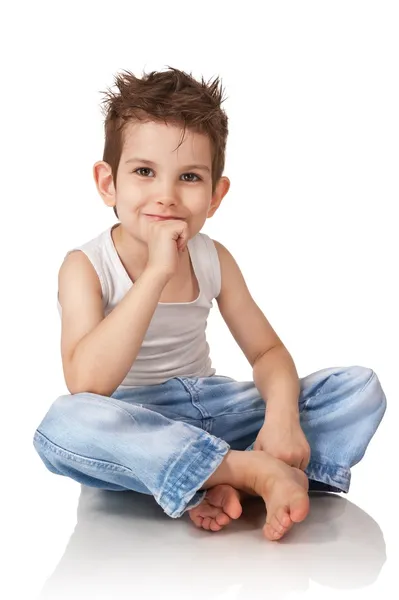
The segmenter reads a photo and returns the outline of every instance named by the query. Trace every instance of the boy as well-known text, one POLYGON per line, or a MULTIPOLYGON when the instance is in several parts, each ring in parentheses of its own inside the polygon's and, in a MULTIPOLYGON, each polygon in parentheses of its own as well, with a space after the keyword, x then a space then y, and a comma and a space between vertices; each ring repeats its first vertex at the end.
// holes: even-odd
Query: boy
POLYGON ((278 540, 296 523, 304 520, 309 511, 308 488, 347 493, 350 481, 350 468, 361 459, 386 410, 386 399, 375 372, 364 367, 330 368, 299 379, 290 354, 252 298, 235 259, 222 244, 199 232, 207 219, 215 213, 231 185, 223 173, 228 126, 218 79, 207 85, 174 68, 137 78, 128 71, 115 77, 119 93, 110 92, 106 98, 104 159, 94 164, 94 179, 105 205, 113 208, 119 222, 95 238, 68 253, 59 271, 59 309, 62 316, 62 363, 69 394, 56 399, 35 432, 34 446, 51 472, 71 477, 82 484, 117 491, 130 490, 153 495, 165 512, 174 519, 188 511, 194 524, 216 532, 241 515, 244 496, 262 495, 268 512, 263 534, 270 540, 278 540), (206 320, 214 298, 226 323, 253 368, 253 382, 241 382, 214 373, 205 336, 206 320))

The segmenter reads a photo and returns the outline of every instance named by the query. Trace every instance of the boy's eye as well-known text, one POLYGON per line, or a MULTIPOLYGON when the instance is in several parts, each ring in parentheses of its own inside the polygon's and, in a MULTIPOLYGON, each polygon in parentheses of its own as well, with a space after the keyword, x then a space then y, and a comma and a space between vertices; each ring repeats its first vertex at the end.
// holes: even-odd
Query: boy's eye
MULTIPOLYGON (((187 179, 184 181, 189 182, 194 182, 202 180, 199 176, 194 173, 185 173, 181 176, 184 177, 189 175, 191 178, 187 180, 187 179), (192 179, 195 178, 197 179, 192 179)), ((147 167, 142 167, 137 169, 133 172, 137 173, 142 176, 147 177, 147 175, 142 173, 143 171, 146 172, 151 171, 153 170, 147 167)))
POLYGON ((144 168, 139 168, 134 171, 134 172, 145 171, 151 171, 151 169, 146 167, 142 167, 144 168))
POLYGON ((188 182, 192 182, 199 181, 200 179, 200 177, 193 173, 186 173, 181 176, 184 176, 189 175, 195 177, 193 178, 197 178, 193 180, 193 179, 188 180, 188 182))

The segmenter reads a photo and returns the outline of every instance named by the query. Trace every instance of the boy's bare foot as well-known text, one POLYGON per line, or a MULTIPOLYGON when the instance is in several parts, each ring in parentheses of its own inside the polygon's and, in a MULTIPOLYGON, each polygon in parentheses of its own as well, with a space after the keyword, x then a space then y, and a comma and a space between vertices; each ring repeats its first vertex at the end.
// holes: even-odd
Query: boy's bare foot
POLYGON ((242 513, 242 500, 249 495, 242 491, 236 489, 228 484, 220 484, 208 490, 204 499, 199 505, 188 511, 190 518, 197 527, 212 531, 218 531, 230 523, 232 519, 238 519, 242 513))
MULTIPOLYGON (((221 464, 204 485, 201 489, 209 489, 219 487, 212 501, 219 504, 214 512, 216 524, 227 524, 226 519, 220 512, 220 507, 229 519, 231 514, 240 516, 241 512, 240 497, 237 493, 237 489, 260 496, 264 499, 267 511, 267 517, 263 532, 268 539, 274 541, 282 538, 285 533, 292 527, 293 523, 303 521, 309 512, 308 479, 304 472, 288 465, 262 451, 241 452, 237 451, 229 451, 221 464), (231 487, 236 488, 235 492, 226 489, 226 485, 219 484, 227 484, 231 487)), ((201 505, 192 510, 204 508, 206 497, 201 505)), ((213 531, 217 531, 218 527, 214 525, 213 531)), ((208 507, 208 511, 212 512, 212 508, 208 507)), ((213 498, 207 494, 208 499, 213 498)), ((202 516, 199 511, 198 518, 202 516)))
POLYGON ((292 526, 296 522, 300 522, 304 520, 309 512, 308 479, 304 472, 296 468, 284 464, 290 472, 276 476, 268 485, 259 480, 259 490, 265 490, 261 494, 265 501, 267 512, 266 524, 263 528, 263 532, 268 539, 274 541, 282 538, 292 526))

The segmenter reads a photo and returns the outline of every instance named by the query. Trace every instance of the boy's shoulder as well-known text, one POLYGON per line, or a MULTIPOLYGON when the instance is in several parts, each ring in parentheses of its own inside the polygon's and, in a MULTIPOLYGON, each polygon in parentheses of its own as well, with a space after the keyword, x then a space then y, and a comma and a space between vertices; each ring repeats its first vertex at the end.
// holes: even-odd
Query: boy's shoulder
POLYGON ((87 282, 88 287, 93 288, 96 292, 101 293, 101 285, 96 271, 92 263, 84 252, 80 251, 80 249, 75 249, 68 252, 59 268, 58 275, 58 289, 60 294, 63 289, 73 288, 77 280, 87 282))
POLYGON ((231 256, 232 259, 233 258, 231 253, 229 251, 222 243, 217 240, 210 238, 214 245, 216 249, 219 259, 219 261, 228 262, 231 256))
POLYGON ((228 297, 233 294, 234 295, 240 294, 246 287, 245 279, 235 259, 229 250, 220 242, 212 238, 212 241, 217 252, 220 267, 221 281, 221 293, 218 300, 228 297))
POLYGON ((104 293, 102 282, 103 279, 102 274, 103 254, 110 232, 110 226, 96 235, 91 237, 84 242, 71 246, 64 256, 63 260, 59 268, 58 277, 59 290, 72 285, 75 279, 87 282, 87 287, 96 293, 104 293))
POLYGON ((98 262, 101 262, 101 258, 109 244, 109 241, 111 228, 109 226, 107 229, 102 231, 96 235, 91 237, 84 242, 74 245, 69 248, 64 256, 61 268, 64 267, 65 271, 65 264, 70 265, 83 265, 82 268, 98 271, 98 262))
POLYGON ((213 252, 216 253, 220 267, 220 272, 224 271, 231 270, 231 266, 234 264, 238 267, 235 262, 234 258, 230 252, 222 243, 215 239, 205 234, 197 234, 204 236, 206 243, 209 247, 213 248, 213 252))

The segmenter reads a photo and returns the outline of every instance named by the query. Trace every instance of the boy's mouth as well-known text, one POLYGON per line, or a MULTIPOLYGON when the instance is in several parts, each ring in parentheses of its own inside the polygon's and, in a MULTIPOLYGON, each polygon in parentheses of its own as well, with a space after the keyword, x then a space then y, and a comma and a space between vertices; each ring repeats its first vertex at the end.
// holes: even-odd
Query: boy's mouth
POLYGON ((184 220, 180 217, 170 216, 166 216, 156 215, 146 214, 145 216, 152 218, 156 220, 184 220))

